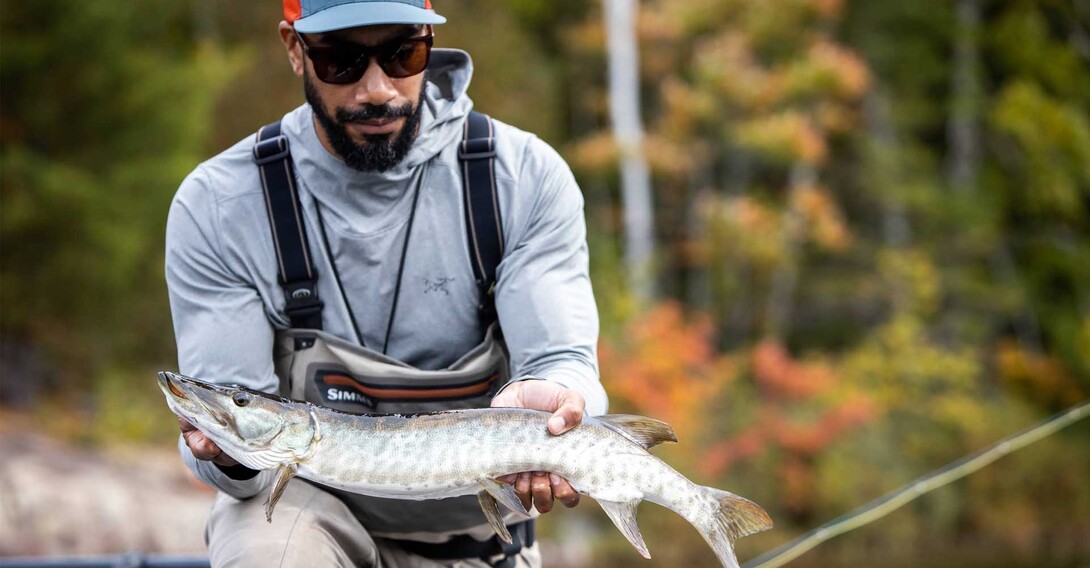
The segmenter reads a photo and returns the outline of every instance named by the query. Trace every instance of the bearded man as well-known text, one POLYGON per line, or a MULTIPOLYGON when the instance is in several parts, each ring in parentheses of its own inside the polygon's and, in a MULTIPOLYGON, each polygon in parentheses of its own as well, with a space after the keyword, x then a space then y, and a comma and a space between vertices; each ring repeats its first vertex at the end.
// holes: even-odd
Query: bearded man
MULTIPOLYGON (((559 436, 580 423, 585 413, 604 414, 608 402, 597 375, 598 318, 590 284, 582 195, 561 156, 535 136, 475 112, 466 93, 472 73, 471 57, 463 51, 432 48, 436 26, 446 22, 426 0, 285 0, 279 34, 294 73, 302 78, 306 103, 199 166, 184 180, 171 206, 167 228, 166 272, 181 373, 206 380, 240 385, 351 412, 405 412, 491 406, 527 407, 550 412, 549 432, 559 436)), ((270 524, 266 522, 261 499, 273 481, 272 472, 247 470, 191 425, 181 421, 180 453, 195 475, 219 492, 205 532, 213 566, 540 566, 532 519, 507 518, 514 544, 498 541, 473 497, 425 501, 388 500, 346 493, 301 480, 288 484, 270 524)), ((573 507, 579 496, 564 479, 547 472, 525 472, 504 478, 537 513, 549 512, 556 500, 573 507)))

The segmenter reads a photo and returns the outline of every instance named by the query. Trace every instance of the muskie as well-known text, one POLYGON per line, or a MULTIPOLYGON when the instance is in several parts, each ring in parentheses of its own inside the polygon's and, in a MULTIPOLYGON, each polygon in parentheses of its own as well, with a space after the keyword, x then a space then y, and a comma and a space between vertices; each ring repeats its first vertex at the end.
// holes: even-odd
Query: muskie
POLYGON ((770 528, 772 522, 762 507, 728 492, 695 484, 646 450, 659 443, 678 441, 670 425, 641 416, 611 415, 584 418, 582 424, 560 436, 549 435, 546 424, 550 413, 526 409, 498 408, 447 411, 408 416, 351 414, 233 386, 220 386, 165 372, 158 379, 172 411, 201 430, 231 457, 253 470, 278 469, 278 474, 264 506, 270 522, 272 512, 287 483, 296 476, 350 492, 383 497, 419 500, 476 494, 488 523, 505 542, 512 542, 497 504, 524 516, 528 514, 512 486, 495 480, 507 474, 530 471, 550 471, 568 480, 574 489, 595 499, 640 555, 651 558, 635 521, 636 508, 641 499, 657 503, 679 513, 701 533, 724 566, 738 568, 732 545, 737 538, 770 528))

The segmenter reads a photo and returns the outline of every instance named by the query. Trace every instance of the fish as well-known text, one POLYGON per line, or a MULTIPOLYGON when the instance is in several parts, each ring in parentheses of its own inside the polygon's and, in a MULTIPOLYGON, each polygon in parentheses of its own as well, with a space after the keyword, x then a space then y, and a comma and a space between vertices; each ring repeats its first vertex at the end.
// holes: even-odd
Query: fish
POLYGON ((771 528, 773 522, 761 506, 732 493, 694 483, 647 450, 662 442, 678 442, 673 429, 665 422, 642 416, 617 414, 589 417, 561 436, 547 432, 548 412, 517 408, 489 408, 445 411, 408 415, 352 414, 237 386, 212 383, 168 372, 159 372, 159 384, 172 411, 198 428, 227 454, 251 469, 278 471, 264 505, 269 523, 276 504, 290 480, 297 476, 330 487, 371 496, 416 500, 435 499, 476 494, 487 522, 504 542, 512 543, 499 506, 523 516, 529 516, 512 485, 497 480, 505 475, 529 471, 549 471, 566 479, 577 492, 592 497, 640 555, 651 558, 636 521, 636 507, 643 499, 667 507, 687 520, 702 535, 724 567, 739 568, 733 545, 738 538, 771 528))

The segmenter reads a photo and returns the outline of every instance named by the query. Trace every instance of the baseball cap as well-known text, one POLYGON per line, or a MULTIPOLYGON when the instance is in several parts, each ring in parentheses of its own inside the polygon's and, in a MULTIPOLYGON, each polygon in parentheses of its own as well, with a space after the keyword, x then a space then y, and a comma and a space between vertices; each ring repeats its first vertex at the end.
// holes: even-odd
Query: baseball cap
POLYGON ((361 26, 385 24, 441 24, 446 22, 445 18, 435 13, 431 6, 431 0, 283 0, 284 17, 299 33, 321 33, 336 30, 361 26))

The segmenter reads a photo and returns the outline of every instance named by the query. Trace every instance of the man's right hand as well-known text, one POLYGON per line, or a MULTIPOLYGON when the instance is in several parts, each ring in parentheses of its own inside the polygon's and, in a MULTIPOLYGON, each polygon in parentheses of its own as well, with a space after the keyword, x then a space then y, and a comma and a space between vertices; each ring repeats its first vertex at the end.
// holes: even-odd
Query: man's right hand
POLYGON ((224 467, 231 467, 239 464, 239 462, 227 455, 210 439, 201 431, 186 420, 179 417, 179 427, 186 444, 197 459, 209 461, 224 467))

